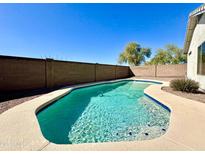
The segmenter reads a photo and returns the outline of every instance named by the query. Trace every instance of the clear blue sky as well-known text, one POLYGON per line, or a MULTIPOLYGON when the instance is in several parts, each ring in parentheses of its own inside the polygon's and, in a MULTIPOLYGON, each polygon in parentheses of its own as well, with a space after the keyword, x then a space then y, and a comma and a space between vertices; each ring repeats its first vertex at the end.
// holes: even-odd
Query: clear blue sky
POLYGON ((152 50, 152 57, 155 53, 157 48, 161 48, 168 43, 173 43, 181 47, 183 47, 185 36, 186 27, 188 20, 188 14, 194 9, 201 5, 199 4, 0 4, 0 55, 6 55, 32 57, 41 58, 50 57, 63 60, 105 63, 112 64, 116 64, 119 53, 122 51, 128 42, 135 41, 139 43, 144 47, 150 47, 152 50))

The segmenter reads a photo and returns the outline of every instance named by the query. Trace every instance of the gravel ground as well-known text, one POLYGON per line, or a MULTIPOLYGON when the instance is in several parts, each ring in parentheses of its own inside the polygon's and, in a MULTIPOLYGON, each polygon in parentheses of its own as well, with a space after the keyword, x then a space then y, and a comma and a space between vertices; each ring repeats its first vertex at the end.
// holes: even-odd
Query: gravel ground
POLYGON ((51 90, 45 89, 38 89, 36 90, 30 90, 18 92, 12 92, 4 93, 0 93, 0 114, 9 109, 25 102, 35 98, 52 91, 52 90, 56 90, 54 89, 49 89, 51 90))
POLYGON ((39 95, 29 96, 25 97, 11 100, 0 102, 0 114, 9 109, 15 106, 30 100, 40 96, 43 94, 37 94, 39 95))
POLYGON ((173 91, 171 87, 164 87, 161 89, 165 91, 176 95, 179 96, 193 100, 199 101, 200 102, 205 103, 205 93, 200 93, 202 92, 196 93, 189 93, 178 91, 173 91))

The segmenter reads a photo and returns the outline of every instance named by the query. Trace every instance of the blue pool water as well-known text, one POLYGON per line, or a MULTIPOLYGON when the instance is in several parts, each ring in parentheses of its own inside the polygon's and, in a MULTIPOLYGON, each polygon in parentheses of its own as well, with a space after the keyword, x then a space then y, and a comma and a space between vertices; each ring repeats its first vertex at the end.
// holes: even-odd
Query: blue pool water
POLYGON ((165 108, 148 97, 144 93, 144 89, 150 85, 156 83, 147 82, 125 81, 121 81, 119 82, 103 84, 92 86, 76 89, 47 107, 38 112, 37 115, 41 130, 45 138, 54 143, 61 144, 74 144, 83 143, 106 142, 122 141, 143 140, 152 139, 160 136, 164 134, 168 128, 170 112, 165 108))

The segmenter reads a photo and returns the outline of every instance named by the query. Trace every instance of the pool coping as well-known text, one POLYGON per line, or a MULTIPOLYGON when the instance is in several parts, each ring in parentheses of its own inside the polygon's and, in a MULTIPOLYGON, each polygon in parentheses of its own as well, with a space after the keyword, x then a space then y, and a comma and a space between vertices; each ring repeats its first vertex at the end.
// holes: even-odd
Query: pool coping
POLYGON ((32 100, 26 102, 8 110, 1 114, 0 115, 0 150, 47 150, 51 151, 56 150, 123 150, 194 150, 205 150, 205 115, 202 113, 205 113, 205 104, 196 101, 183 98, 161 90, 162 86, 168 86, 169 82, 162 81, 158 80, 143 79, 133 78, 126 78, 128 79, 123 79, 76 85, 76 86, 65 87, 47 94, 43 95, 32 100), (45 139, 41 132, 36 115, 36 113, 40 108, 44 107, 49 104, 70 92, 74 88, 76 88, 98 84, 115 82, 122 80, 137 80, 143 81, 143 80, 155 82, 161 82, 162 84, 151 85, 144 90, 144 93, 150 97, 158 101, 169 108, 171 111, 169 128, 165 134, 157 138, 149 140, 137 141, 107 142, 101 143, 66 144, 56 144, 52 143, 45 139))

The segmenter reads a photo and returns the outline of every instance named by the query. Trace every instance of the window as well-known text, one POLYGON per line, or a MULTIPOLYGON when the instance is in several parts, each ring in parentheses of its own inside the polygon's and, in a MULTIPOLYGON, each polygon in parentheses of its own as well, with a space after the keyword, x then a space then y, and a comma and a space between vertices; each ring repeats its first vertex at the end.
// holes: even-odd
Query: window
POLYGON ((204 75, 205 75, 205 41, 203 44, 198 47, 198 61, 197 70, 197 74, 204 75))

